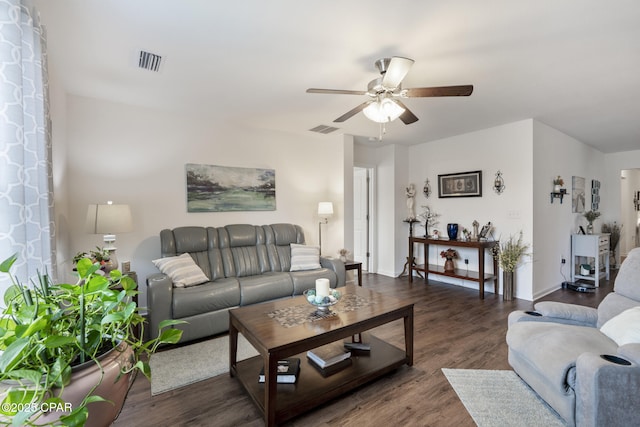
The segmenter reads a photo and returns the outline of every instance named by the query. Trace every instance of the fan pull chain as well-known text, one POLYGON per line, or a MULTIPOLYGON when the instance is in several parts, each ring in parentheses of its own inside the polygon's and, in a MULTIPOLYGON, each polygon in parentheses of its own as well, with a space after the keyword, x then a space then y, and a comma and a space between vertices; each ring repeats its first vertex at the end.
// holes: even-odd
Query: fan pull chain
POLYGON ((378 137, 379 142, 381 142, 383 138, 383 135, 386 134, 386 128, 385 123, 380 123, 379 134, 379 139, 378 137))

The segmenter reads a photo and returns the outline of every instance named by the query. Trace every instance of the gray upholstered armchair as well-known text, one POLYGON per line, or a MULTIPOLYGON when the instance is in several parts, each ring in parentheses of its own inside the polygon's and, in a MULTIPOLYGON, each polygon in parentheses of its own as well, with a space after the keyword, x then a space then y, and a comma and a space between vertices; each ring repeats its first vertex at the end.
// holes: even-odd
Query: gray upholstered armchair
POLYGON ((542 302, 535 305, 535 312, 516 311, 509 315, 509 326, 506 338, 509 349, 509 362, 516 373, 570 425, 585 426, 623 426, 640 425, 640 247, 631 251, 619 270, 612 293, 606 296, 597 309, 570 304, 551 302, 542 302))

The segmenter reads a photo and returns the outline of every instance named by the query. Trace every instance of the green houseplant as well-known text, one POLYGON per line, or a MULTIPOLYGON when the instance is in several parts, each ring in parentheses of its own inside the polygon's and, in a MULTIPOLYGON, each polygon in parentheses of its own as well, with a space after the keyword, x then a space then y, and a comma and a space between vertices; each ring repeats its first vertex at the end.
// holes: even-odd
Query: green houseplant
POLYGON ((76 284, 53 284, 47 275, 40 275, 28 285, 21 283, 9 272, 16 259, 14 255, 0 264, 0 271, 10 276, 12 284, 5 293, 0 325, 0 380, 3 384, 2 401, 0 405, 0 424, 23 425, 39 425, 44 424, 78 426, 84 425, 89 417, 94 417, 88 405, 104 404, 107 399, 96 392, 120 383, 120 388, 124 390, 120 406, 128 389, 122 377, 130 378, 133 371, 139 371, 150 378, 149 364, 139 356, 152 354, 162 343, 177 343, 183 331, 167 327, 181 322, 171 320, 161 323, 159 337, 146 342, 142 339, 143 333, 134 334, 135 327, 143 328, 144 321, 131 297, 137 293, 135 281, 116 270, 111 271, 108 276, 99 274, 100 264, 87 258, 79 259, 76 264, 78 279, 76 284), (76 402, 70 403, 66 398, 73 383, 74 367, 81 364, 83 369, 94 368, 98 379, 82 390, 76 402), (106 367, 103 354, 110 351, 120 358, 115 380, 105 380, 106 367))
POLYGON ((514 273, 518 265, 523 257, 528 255, 529 244, 523 242, 523 234, 521 230, 517 238, 513 235, 510 235, 508 240, 504 242, 497 248, 497 252, 495 255, 503 272, 503 300, 511 300, 513 297, 513 293, 514 273))

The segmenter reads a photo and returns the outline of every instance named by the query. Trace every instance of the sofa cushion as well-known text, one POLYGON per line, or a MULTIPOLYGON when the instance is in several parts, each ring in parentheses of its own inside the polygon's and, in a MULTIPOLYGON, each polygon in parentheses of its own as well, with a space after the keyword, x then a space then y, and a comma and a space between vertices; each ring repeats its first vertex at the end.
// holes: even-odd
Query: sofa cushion
POLYGON ((638 278, 640 275, 640 248, 635 248, 628 252, 627 256, 621 265, 616 277, 614 285, 614 292, 618 294, 637 301, 640 301, 640 285, 638 278))
POLYGON ((321 268, 319 257, 320 257, 320 252, 319 247, 296 244, 290 244, 291 250, 291 262, 290 271, 312 270, 321 268))
MULTIPOLYGON (((586 352, 598 354, 616 354, 618 345, 602 333, 597 328, 544 322, 518 322, 509 327, 506 338, 510 351, 516 353, 531 369, 530 375, 534 374, 545 378, 545 382, 559 392, 566 392, 567 387, 575 387, 575 367, 578 356, 586 352)), ((528 382, 527 373, 516 372, 528 382)))
POLYGON ((160 271, 170 277, 175 287, 185 287, 197 285, 208 281, 209 279, 203 272, 201 268, 196 264, 191 256, 187 253, 173 257, 169 257, 158 259, 152 261, 160 271))
POLYGON ((290 275, 287 273, 273 272, 275 273, 266 273, 256 276, 241 277, 237 279, 240 281, 241 302, 242 306, 285 297, 289 297, 293 295, 293 285, 290 275))
POLYGON ((625 310, 625 311, 609 320, 600 328, 601 332, 617 343, 620 346, 632 343, 640 343, 640 306, 625 310))
POLYGON ((337 276, 335 272, 327 268, 322 268, 320 269, 305 271, 296 271, 290 273, 293 283, 293 291, 294 295, 299 295, 308 289, 315 289, 315 283, 316 279, 323 278, 329 279, 330 283, 330 287, 335 288, 337 285, 337 276))
POLYGON ((611 292, 606 296, 598 306, 597 310, 598 312, 598 316, 597 327, 601 327, 608 321, 628 309, 639 306, 640 302, 618 294, 615 292, 611 292))
POLYGON ((185 288, 174 289, 173 296, 173 318, 182 318, 219 310, 240 305, 240 293, 238 281, 233 278, 229 279, 221 279, 213 282, 209 282, 196 286, 185 288))

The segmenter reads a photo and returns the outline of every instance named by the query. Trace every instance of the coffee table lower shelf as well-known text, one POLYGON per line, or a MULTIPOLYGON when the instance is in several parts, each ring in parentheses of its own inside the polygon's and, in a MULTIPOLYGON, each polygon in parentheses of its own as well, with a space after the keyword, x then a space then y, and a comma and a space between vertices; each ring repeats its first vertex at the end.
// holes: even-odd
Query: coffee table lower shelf
MULTIPOLYGON (((294 356, 299 357, 301 361, 299 378, 296 384, 277 384, 276 423, 280 423, 310 410, 348 391, 367 383, 408 363, 406 352, 367 333, 367 339, 371 344, 370 354, 364 353, 352 353, 352 365, 339 372, 325 378, 309 363, 305 352, 294 356)), ((264 409, 265 389, 264 384, 258 383, 258 376, 264 362, 260 355, 237 363, 236 375, 264 416, 264 409)))

